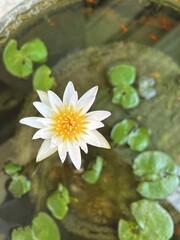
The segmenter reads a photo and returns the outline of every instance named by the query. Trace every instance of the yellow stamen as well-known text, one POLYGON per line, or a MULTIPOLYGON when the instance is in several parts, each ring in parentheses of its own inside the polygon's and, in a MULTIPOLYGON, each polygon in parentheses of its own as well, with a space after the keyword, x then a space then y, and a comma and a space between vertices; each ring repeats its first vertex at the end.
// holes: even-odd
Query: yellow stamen
POLYGON ((72 140, 77 139, 79 134, 83 133, 86 127, 85 126, 87 123, 87 118, 85 115, 81 115, 81 111, 75 111, 75 110, 72 106, 70 107, 65 106, 62 110, 59 111, 59 113, 53 114, 55 115, 51 118, 55 121, 54 122, 52 126, 52 130, 57 136, 61 136, 63 139, 64 140, 69 139, 67 140, 72 140))

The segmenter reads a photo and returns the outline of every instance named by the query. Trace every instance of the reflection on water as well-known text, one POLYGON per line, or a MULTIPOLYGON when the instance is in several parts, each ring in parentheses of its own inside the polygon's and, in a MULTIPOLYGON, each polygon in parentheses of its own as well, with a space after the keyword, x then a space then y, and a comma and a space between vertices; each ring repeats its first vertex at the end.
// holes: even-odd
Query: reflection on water
MULTIPOLYGON (((124 118, 132 118, 151 130, 152 141, 149 149, 159 149, 169 153, 179 162, 180 153, 177 147, 180 142, 179 136, 175 134, 179 131, 178 124, 180 118, 178 111, 179 102, 178 81, 179 70, 175 62, 180 62, 180 56, 178 36, 180 32, 179 12, 167 7, 159 7, 146 1, 107 1, 75 1, 69 6, 58 2, 57 7, 52 6, 48 12, 40 14, 38 18, 33 18, 24 23, 16 32, 12 32, 11 37, 17 39, 21 44, 34 37, 40 37, 45 43, 49 51, 48 65, 52 67, 59 84, 56 90, 61 97, 67 81, 73 80, 80 95, 92 86, 98 84, 100 88, 98 97, 94 109, 104 109, 104 106, 112 112, 112 116, 106 123, 106 129, 104 133, 108 137, 113 124, 124 118), (107 69, 116 62, 131 63, 138 69, 138 81, 145 77, 154 79, 157 96, 149 100, 143 99, 139 107, 131 111, 123 110, 111 103, 112 90, 107 80, 107 69), (131 43, 132 42, 145 45, 151 48, 131 43)), ((80 176, 74 173, 67 162, 62 169, 56 155, 37 166, 30 163, 35 158, 39 144, 31 141, 33 131, 21 126, 14 138, 17 141, 13 145, 9 142, 2 146, 3 156, 2 161, 11 160, 23 164, 29 163, 26 168, 27 175, 33 179, 34 187, 30 195, 38 209, 41 209, 47 195, 42 188, 51 192, 59 180, 63 181, 70 189, 73 198, 79 201, 71 202, 72 212, 79 217, 90 221, 90 223, 105 227, 116 227, 116 223, 120 217, 131 218, 129 207, 130 203, 140 197, 135 193, 136 182, 129 165, 136 155, 127 149, 112 145, 113 151, 94 150, 92 147, 88 156, 83 156, 84 166, 87 167, 89 162, 98 154, 102 155, 105 160, 103 173, 97 186, 89 186, 83 182, 80 176), (24 143, 26 143, 26 149, 24 149, 24 143), (11 153, 8 152, 11 147, 11 153)), ((12 219, 12 213, 7 209, 10 203, 15 209, 21 201, 22 206, 18 207, 18 212, 23 212, 26 207, 29 214, 33 207, 26 198, 22 200, 13 200, 11 195, 7 195, 7 200, 0 208, 0 220, 5 231, 0 228, 0 232, 7 234, 11 228, 20 224, 25 225, 32 221, 23 214, 12 219), (27 207, 27 202, 31 208, 27 207)), ((1 71, 0 80, 5 83, 4 94, 9 94, 9 87, 16 89, 16 92, 25 94, 31 90, 31 82, 19 80, 11 76, 5 70, 1 59, 0 61, 1 71)), ((1 129, 6 129, 1 138, 5 140, 15 131, 11 128, 12 122, 7 116, 8 106, 7 102, 7 111, 1 110, 1 115, 7 117, 7 121, 2 121, 1 129)), ((33 112, 31 102, 37 97, 31 96, 23 109, 23 116, 31 116, 33 112)), ((103 232, 105 228, 100 228, 96 230, 100 237, 92 239, 105 239, 106 234, 102 235, 97 231, 103 232)), ((17 110, 13 112, 15 121, 18 119, 17 110)), ((21 106, 18 101, 17 107, 21 112, 21 106)), ((1 96, 1 107, 4 102, 1 96)), ((15 108, 13 104, 11 111, 15 108)), ((73 227, 77 224, 71 223, 73 227)), ((111 234, 112 229, 108 228, 111 234)))

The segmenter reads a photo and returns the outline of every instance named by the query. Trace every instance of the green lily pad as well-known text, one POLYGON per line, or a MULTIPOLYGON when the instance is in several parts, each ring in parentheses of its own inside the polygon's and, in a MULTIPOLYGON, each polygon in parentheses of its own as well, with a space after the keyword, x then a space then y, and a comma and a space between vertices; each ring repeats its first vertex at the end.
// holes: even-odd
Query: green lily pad
POLYGON ((54 217, 60 220, 64 219, 68 211, 68 205, 70 201, 69 194, 68 190, 61 184, 60 184, 57 190, 50 195, 47 200, 47 206, 48 208, 51 212, 54 217))
POLYGON ((47 56, 48 54, 47 49, 45 45, 41 40, 37 38, 38 39, 34 39, 26 43, 21 47, 21 51, 23 55, 29 57, 33 62, 40 63, 45 62, 47 60, 47 56))
POLYGON ((171 157, 164 153, 159 151, 149 151, 141 153, 139 156, 138 155, 134 161, 133 169, 135 175, 140 177, 140 183, 138 186, 138 192, 143 196, 147 198, 154 199, 162 199, 173 193, 175 191, 179 184, 179 179, 177 175, 177 169, 176 165, 172 159, 171 158, 171 157))
POLYGON ((138 227, 137 223, 133 222, 129 222, 122 219, 119 221, 118 228, 118 235, 120 240, 147 240, 147 238, 145 238, 145 236, 141 233, 139 233, 140 229, 139 231, 139 225, 138 227))
POLYGON ((16 197, 20 197, 27 193, 28 192, 29 192, 31 184, 29 180, 24 176, 22 175, 17 175, 19 176, 14 176, 8 188, 9 191, 16 197))
POLYGON ((25 55, 19 50, 17 48, 17 41, 15 40, 10 40, 6 46, 3 53, 3 61, 7 70, 14 76, 21 78, 23 78, 27 77, 32 73, 33 69, 33 64, 30 58, 25 55))
POLYGON ((22 166, 21 166, 10 162, 6 164, 4 168, 4 170, 7 175, 12 176, 16 173, 22 169, 22 166))
POLYGON ((125 85, 129 85, 134 83, 136 75, 136 69, 132 66, 130 65, 120 64, 111 68, 108 72, 109 79, 110 83, 114 86, 125 85))
POLYGON ((139 104, 140 100, 137 92, 136 89, 131 86, 127 85, 122 85, 113 89, 113 97, 112 101, 114 104, 121 105, 123 108, 128 109, 136 107, 139 104))
POLYGON ((156 239, 163 240, 167 240, 171 238, 173 234, 173 221, 169 213, 156 202, 151 201, 147 200, 141 200, 131 204, 131 210, 136 222, 128 222, 120 219, 118 231, 119 239, 124 240, 152 240, 156 239))
POLYGON ((118 144, 122 145, 127 143, 129 133, 135 128, 136 124, 133 120, 126 119, 116 124, 113 128, 111 132, 111 139, 117 144, 118 144))
POLYGON ((60 232, 59 231, 58 227, 53 219, 47 214, 43 212, 40 212, 33 220, 33 222, 32 227, 28 226, 24 228, 13 229, 11 237, 12 237, 12 240, 51 240, 49 239, 57 240, 61 240, 60 232))
POLYGON ((102 172, 103 162, 103 158, 99 156, 96 159, 95 163, 92 165, 92 169, 84 172, 84 174, 82 176, 84 180, 90 184, 95 184, 99 178, 100 176, 101 170, 102 172))
POLYGON ((52 239, 55 240, 59 240, 61 239, 60 234, 58 227, 53 219, 47 214, 43 212, 40 212, 37 217, 34 218, 33 221, 32 227, 34 235, 35 236, 34 239, 39 240, 48 240, 52 239))
POLYGON ((44 65, 43 65, 39 67, 36 71, 33 77, 33 86, 34 90, 40 90, 47 91, 53 87, 54 85, 55 87, 55 78, 50 76, 51 74, 51 70, 48 66, 44 65))
POLYGON ((136 130, 131 132, 128 137, 128 141, 127 141, 130 146, 132 150, 137 151, 142 151, 144 150, 148 147, 150 139, 149 138, 148 130, 146 128, 142 127, 136 130))
POLYGON ((33 235, 33 233, 31 227, 27 226, 29 227, 22 228, 18 228, 13 230, 12 232, 11 239, 14 240, 34 240, 33 235))

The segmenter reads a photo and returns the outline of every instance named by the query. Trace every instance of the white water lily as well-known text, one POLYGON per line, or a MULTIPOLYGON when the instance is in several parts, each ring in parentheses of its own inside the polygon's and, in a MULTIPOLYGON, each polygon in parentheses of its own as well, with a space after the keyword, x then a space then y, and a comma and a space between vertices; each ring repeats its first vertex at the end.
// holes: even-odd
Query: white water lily
POLYGON ((53 154, 54 152, 58 151, 62 163, 64 162, 68 152, 72 162, 77 169, 80 169, 81 165, 81 155, 80 148, 86 153, 88 153, 88 149, 87 144, 104 148, 110 148, 110 146, 106 139, 96 129, 103 127, 104 123, 100 122, 112 114, 108 111, 94 111, 87 113, 94 101, 98 90, 97 85, 88 91, 78 100, 78 96, 77 91, 75 91, 73 83, 69 82, 66 87, 63 97, 63 101, 52 91, 45 92, 43 91, 37 91, 41 102, 34 102, 33 104, 35 107, 43 117, 29 117, 21 119, 20 123, 39 129, 34 135, 32 139, 44 139, 37 155, 36 161, 39 162, 53 154))

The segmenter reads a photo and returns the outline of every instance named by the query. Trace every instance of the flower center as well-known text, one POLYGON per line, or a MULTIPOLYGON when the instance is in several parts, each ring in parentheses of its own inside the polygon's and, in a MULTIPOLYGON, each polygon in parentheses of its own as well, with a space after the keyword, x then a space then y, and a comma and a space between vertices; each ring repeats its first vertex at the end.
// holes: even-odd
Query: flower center
POLYGON ((52 118, 54 120, 53 129, 52 127, 53 133, 54 131, 57 136, 61 136, 63 139, 64 140, 68 139, 69 140, 77 140, 77 136, 82 133, 83 133, 86 128, 85 126, 87 123, 87 117, 84 115, 79 114, 82 112, 78 111, 75 111, 73 107, 65 107, 64 109, 59 112, 59 113, 54 115, 52 118))

